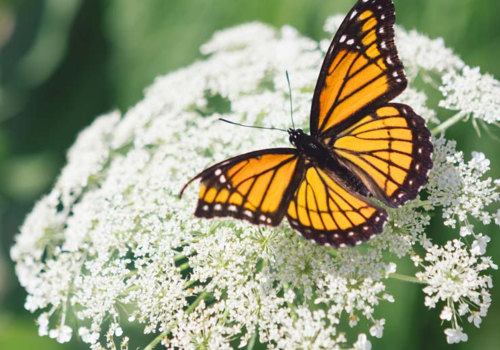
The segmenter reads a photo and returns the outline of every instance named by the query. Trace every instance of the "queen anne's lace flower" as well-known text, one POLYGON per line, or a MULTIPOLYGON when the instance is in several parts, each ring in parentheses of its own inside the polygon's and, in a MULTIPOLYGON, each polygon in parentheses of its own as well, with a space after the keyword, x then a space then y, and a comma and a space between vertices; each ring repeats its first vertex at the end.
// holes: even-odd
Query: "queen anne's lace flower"
POLYGON ((418 272, 416 276, 428 285, 423 289, 427 296, 424 304, 431 308, 436 307, 438 301, 444 301, 447 305, 441 310, 440 319, 451 322, 453 327, 445 331, 449 343, 453 343, 467 340, 467 335, 462 332, 462 328, 458 324, 458 316, 463 316, 469 314, 468 320, 477 326, 481 321, 480 317, 485 316, 491 302, 490 295, 488 289, 492 287, 492 280, 490 276, 481 275, 483 271, 491 268, 495 269, 499 268, 488 258, 480 258, 474 245, 471 250, 466 249, 465 244, 459 240, 454 240, 446 243, 445 247, 433 246, 428 249, 424 260, 429 264, 423 264, 424 272, 418 272))
POLYGON ((495 79, 490 75, 481 75, 479 67, 473 68, 465 66, 462 71, 450 71, 442 77, 443 83, 440 89, 443 94, 445 99, 440 102, 440 106, 448 109, 460 111, 461 114, 467 115, 471 115, 475 118, 490 123, 496 122, 500 121, 500 100, 498 97, 500 94, 500 82, 495 79))
MULTIPOLYGON (((478 327, 490 304, 491 279, 484 271, 497 266, 485 255, 489 237, 476 233, 469 219, 500 223, 500 212, 493 216, 487 206, 499 200, 498 183, 485 177, 490 165, 484 153, 474 153, 468 163, 453 142, 435 138, 434 168, 427 186, 428 195, 401 208, 388 210, 391 217, 383 233, 360 248, 329 250, 301 238, 285 223, 277 228, 258 227, 233 219, 197 220, 192 214, 197 190, 188 190, 182 201, 177 198, 180 189, 191 176, 209 164, 246 151, 287 144, 286 139, 275 132, 249 130, 218 122, 219 116, 248 124, 289 127, 289 95, 284 69, 290 70, 296 125, 307 126, 311 98, 327 40, 318 43, 299 35, 295 29, 287 26, 278 31, 264 24, 252 23, 217 33, 201 48, 207 59, 157 79, 143 100, 122 117, 117 111, 99 118, 81 134, 68 154, 68 161, 52 191, 38 202, 22 227, 11 252, 19 279, 28 294, 25 306, 30 311, 44 310, 38 318, 39 333, 67 343, 75 333, 93 349, 129 347, 127 329, 135 325, 154 338, 148 349, 160 343, 169 348, 229 348, 236 344, 250 348, 258 341, 272 348, 372 349, 367 335, 382 337, 386 319, 375 319, 375 310, 394 301, 384 282, 389 277, 425 283, 426 306, 442 308, 441 319, 452 324, 445 332, 449 343, 467 340, 460 322, 466 319, 478 327), (470 248, 457 239, 442 246, 434 245, 425 232, 430 222, 430 211, 442 208, 444 224, 453 227, 461 225, 455 236, 471 239, 470 248), (414 276, 397 275, 395 260, 408 257, 422 270, 414 276), (346 334, 338 330, 341 322, 351 327, 346 334), (427 253, 419 257, 414 246, 420 245, 427 253)), ((498 120, 490 111, 499 95, 498 90, 482 91, 498 84, 494 79, 467 68, 440 40, 431 40, 422 35, 396 28, 399 52, 412 77, 431 72, 444 76, 442 89, 447 101, 443 106, 488 121, 498 120), (471 93, 469 102, 461 99, 470 81, 478 86, 472 88, 490 96, 483 108, 471 93)), ((409 104, 430 123, 439 123, 435 107, 428 106, 425 92, 410 86, 397 100, 409 104)), ((337 28, 342 17, 332 17, 326 25, 331 32, 337 28)))
MULTIPOLYGON (((455 150, 456 145, 455 141, 446 141, 443 137, 434 141, 435 150, 433 170, 430 175, 428 189, 430 194, 428 202, 433 205, 443 206, 443 216, 444 224, 455 228, 457 221, 466 225, 469 215, 488 225, 494 217, 492 213, 485 210, 490 204, 499 201, 500 195, 491 178, 484 179, 484 175, 489 169, 489 162, 482 153, 473 152, 472 160, 465 163, 463 153, 455 150)), ((466 226, 467 228, 460 231, 460 235, 465 235, 472 226, 466 226)))

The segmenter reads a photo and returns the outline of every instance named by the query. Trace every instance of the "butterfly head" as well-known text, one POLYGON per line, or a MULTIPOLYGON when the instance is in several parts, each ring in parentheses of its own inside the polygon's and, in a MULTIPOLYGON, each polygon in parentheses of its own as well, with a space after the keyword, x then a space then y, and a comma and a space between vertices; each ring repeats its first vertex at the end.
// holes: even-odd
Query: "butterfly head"
POLYGON ((288 129, 289 137, 289 141, 295 146, 297 146, 297 144, 303 137, 305 135, 302 129, 294 129, 290 128, 288 129))

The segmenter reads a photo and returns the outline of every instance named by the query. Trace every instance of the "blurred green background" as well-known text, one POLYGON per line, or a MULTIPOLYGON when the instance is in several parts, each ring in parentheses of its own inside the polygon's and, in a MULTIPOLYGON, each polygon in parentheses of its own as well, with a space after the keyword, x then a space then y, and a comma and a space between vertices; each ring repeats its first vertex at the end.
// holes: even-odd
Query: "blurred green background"
MULTIPOLYGON (((214 31, 245 22, 257 20, 278 27, 289 23, 307 36, 317 39, 326 37, 321 27, 330 14, 347 13, 355 0, 63 0, 32 0, 0 1, 0 349, 64 349, 87 348, 74 337, 71 344, 61 345, 50 339, 38 337, 33 315, 24 310, 25 292, 18 284, 8 253, 15 233, 36 200, 50 189, 64 162, 65 154, 79 132, 99 115, 117 108, 123 112, 141 99, 143 89, 151 84, 155 77, 187 65, 200 58, 199 46, 208 40, 214 31)), ((433 37, 443 37, 447 45, 455 50, 468 65, 477 66, 500 79, 500 0, 395 0, 399 24, 408 29, 414 28, 433 37)), ((372 342, 375 349, 439 349, 447 346, 437 311, 428 311, 423 305, 423 295, 419 286, 393 281, 389 286, 396 299, 396 304, 380 308, 377 318, 387 318, 384 338, 372 342)), ((500 289, 494 289, 492 308, 479 330, 468 324, 465 329, 470 342, 453 346, 457 349, 500 349, 500 334, 498 326, 500 319, 500 289)), ((500 178, 499 143, 486 135, 479 138, 468 123, 452 127, 447 136, 458 140, 458 149, 465 151, 468 160, 471 150, 483 151, 492 161, 491 176, 500 178)), ((488 252, 500 262, 500 240, 493 227, 482 231, 493 237, 488 252)), ((428 234, 438 241, 451 237, 450 232, 437 226, 428 234)), ((494 281, 499 284, 499 272, 493 272, 494 281)), ((491 130, 499 136, 498 129, 491 130)), ((442 118, 450 114, 438 114, 442 118)))

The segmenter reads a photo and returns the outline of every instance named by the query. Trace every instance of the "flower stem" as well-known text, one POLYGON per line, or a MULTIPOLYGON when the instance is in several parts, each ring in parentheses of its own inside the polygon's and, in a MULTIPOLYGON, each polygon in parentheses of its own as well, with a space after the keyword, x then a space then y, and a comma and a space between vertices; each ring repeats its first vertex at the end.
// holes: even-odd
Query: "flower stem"
POLYGON ((257 335, 257 331, 255 329, 255 331, 251 337, 249 341, 247 346, 247 350, 253 350, 256 342, 257 335))
POLYGON ((453 116, 437 126, 431 130, 432 135, 437 135, 438 133, 442 133, 448 128, 458 122, 466 116, 463 112, 459 112, 453 116))
POLYGON ((415 200, 417 201, 410 202, 405 205, 405 208, 417 208, 422 207, 428 205, 430 205, 430 202, 427 200, 415 200))
POLYGON ((394 274, 390 274, 389 277, 395 279, 408 282, 423 284, 427 284, 415 277, 411 276, 404 275, 396 273, 392 273, 394 274))
POLYGON ((148 346, 143 349, 147 350, 151 350, 167 335, 170 330, 171 329, 167 330, 169 331, 163 332, 156 337, 148 346))
MULTIPOLYGON (((163 339, 169 334, 171 329, 177 325, 177 322, 176 322, 167 330, 158 335, 155 339, 144 348, 144 350, 151 350, 163 339)), ((190 314, 198 305, 202 300, 206 298, 208 294, 207 292, 202 292, 198 297, 188 308, 185 313, 190 314)))

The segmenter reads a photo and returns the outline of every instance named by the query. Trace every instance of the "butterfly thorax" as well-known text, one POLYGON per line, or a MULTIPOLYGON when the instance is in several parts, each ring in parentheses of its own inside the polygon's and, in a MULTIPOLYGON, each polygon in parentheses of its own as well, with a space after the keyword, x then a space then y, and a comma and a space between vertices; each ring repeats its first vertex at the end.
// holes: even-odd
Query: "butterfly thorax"
POLYGON ((323 168, 333 161, 332 157, 330 156, 331 152, 328 151, 323 145, 319 143, 317 139, 305 133, 300 129, 289 129, 288 131, 290 136, 289 137, 290 142, 298 149, 301 154, 314 163, 323 168))

